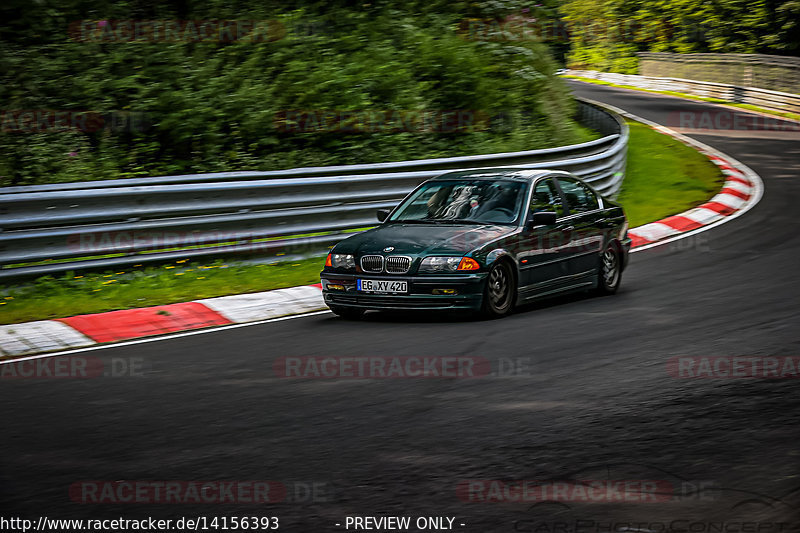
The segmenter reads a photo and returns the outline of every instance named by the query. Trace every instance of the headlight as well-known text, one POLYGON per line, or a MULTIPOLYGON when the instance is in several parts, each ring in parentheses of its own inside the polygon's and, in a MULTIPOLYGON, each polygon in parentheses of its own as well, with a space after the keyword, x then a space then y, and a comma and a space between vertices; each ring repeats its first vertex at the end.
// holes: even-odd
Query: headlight
POLYGON ((338 269, 355 270, 355 260, 353 255, 347 254, 333 254, 329 254, 330 262, 327 266, 330 266, 334 268, 338 269))
POLYGON ((461 261, 462 257, 431 256, 433 257, 425 257, 421 262, 418 270, 421 274, 423 272, 432 273, 449 273, 456 272, 461 261))

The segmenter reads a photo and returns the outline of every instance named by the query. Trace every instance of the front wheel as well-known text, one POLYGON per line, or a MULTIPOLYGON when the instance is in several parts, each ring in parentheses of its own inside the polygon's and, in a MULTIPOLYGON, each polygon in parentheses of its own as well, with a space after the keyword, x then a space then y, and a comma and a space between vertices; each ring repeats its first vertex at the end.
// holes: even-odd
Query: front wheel
POLYGON ((620 283, 621 277, 621 267, 620 256, 616 246, 612 243, 609 243, 600 257, 600 262, 598 272, 598 285, 597 292, 602 295, 608 295, 616 293, 620 283))
POLYGON ((358 320, 364 315, 364 310, 355 308, 341 307, 330 307, 331 312, 347 320, 358 320))
POLYGON ((493 266, 488 275, 483 297, 482 310, 482 315, 492 318, 505 316, 512 311, 516 294, 516 286, 514 276, 510 264, 504 260, 493 266))

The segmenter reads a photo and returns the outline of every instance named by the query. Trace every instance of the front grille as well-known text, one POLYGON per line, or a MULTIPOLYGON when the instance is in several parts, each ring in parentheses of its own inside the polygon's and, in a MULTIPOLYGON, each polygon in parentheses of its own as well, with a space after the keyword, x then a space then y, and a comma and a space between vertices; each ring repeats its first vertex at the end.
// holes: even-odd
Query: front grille
POLYGON ((361 267, 364 272, 379 273, 383 271, 384 260, 383 256, 377 255, 366 255, 361 257, 361 267))
POLYGON ((411 258, 407 256, 388 256, 386 259, 386 272, 388 273, 403 274, 408 272, 410 268, 411 264, 411 258))

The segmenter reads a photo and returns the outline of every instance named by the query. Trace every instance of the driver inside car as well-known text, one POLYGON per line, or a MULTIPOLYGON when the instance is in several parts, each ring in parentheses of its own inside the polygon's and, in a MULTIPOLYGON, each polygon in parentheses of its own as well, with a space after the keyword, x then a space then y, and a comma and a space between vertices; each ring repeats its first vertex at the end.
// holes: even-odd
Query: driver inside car
POLYGON ((486 201, 476 213, 475 219, 485 221, 494 221, 507 222, 513 218, 517 200, 517 191, 510 188, 501 188, 487 201, 486 201))

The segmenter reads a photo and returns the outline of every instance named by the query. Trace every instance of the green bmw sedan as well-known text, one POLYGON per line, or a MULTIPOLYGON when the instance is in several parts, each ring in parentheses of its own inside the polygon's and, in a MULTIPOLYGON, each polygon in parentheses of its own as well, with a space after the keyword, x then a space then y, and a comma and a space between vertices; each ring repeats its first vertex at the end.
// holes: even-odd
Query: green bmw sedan
POLYGON ((379 226, 341 241, 328 254, 321 277, 324 300, 334 314, 347 318, 358 318, 367 310, 455 310, 479 312, 488 317, 506 316, 517 305, 546 296, 569 291, 594 290, 602 294, 615 294, 627 263, 631 242, 627 235, 628 224, 621 205, 601 195, 590 186, 567 172, 550 170, 527 170, 498 168, 446 173, 421 184, 392 210, 378 210, 379 226))

